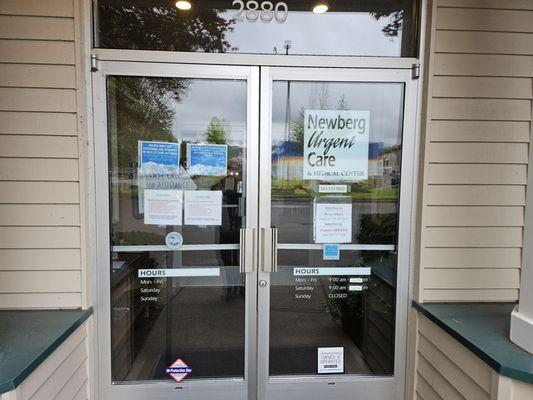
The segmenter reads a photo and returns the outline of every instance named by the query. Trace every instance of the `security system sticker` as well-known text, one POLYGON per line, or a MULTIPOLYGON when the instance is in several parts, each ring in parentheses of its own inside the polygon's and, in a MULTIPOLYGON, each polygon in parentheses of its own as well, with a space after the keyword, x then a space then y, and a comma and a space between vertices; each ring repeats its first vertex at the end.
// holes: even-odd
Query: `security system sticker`
POLYGON ((165 242, 166 246, 170 249, 176 249, 180 248, 183 243, 183 238, 181 234, 177 232, 171 232, 167 234, 165 238, 165 242))
POLYGON ((344 373, 344 347, 318 347, 318 368, 317 372, 320 374, 329 373, 344 373))
POLYGON ((166 368, 165 372, 171 376, 176 382, 180 382, 188 375, 192 372, 192 368, 187 365, 184 361, 179 358, 173 362, 170 366, 166 368))
POLYGON ((340 258, 340 249, 339 244, 324 244, 323 247, 323 260, 339 260, 340 258))

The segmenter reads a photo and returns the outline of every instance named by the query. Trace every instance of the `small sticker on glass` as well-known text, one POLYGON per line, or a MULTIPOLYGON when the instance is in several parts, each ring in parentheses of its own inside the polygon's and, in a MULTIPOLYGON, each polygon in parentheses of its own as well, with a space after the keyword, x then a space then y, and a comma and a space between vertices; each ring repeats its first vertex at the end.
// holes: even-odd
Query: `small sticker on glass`
POLYGON ((177 232, 171 232, 167 234, 165 238, 165 242, 166 246, 170 249, 178 249, 183 243, 183 238, 181 234, 177 232))
POLYGON ((340 248, 339 244, 334 244, 328 243, 323 245, 323 260, 339 260, 340 258, 340 248))
POLYGON ((344 347, 322 347, 318 349, 318 368, 317 372, 320 374, 331 373, 344 373, 344 347))

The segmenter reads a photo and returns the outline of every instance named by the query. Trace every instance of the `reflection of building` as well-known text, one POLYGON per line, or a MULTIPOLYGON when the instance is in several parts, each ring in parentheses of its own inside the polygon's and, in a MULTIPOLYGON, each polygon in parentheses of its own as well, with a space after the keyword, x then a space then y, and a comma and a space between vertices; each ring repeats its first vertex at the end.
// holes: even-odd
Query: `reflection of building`
POLYGON ((272 152, 272 176, 278 179, 288 180, 293 179, 302 179, 303 175, 303 151, 301 143, 290 141, 282 141, 273 147, 272 152))
MULTIPOLYGON (((296 179, 302 179, 303 175, 303 153, 302 144, 292 141, 281 141, 273 147, 272 154, 272 173, 274 177, 285 180, 296 179)), ((384 155, 385 151, 383 142, 371 142, 369 145, 368 168, 368 177, 381 177, 387 174, 384 168, 384 155)), ((398 152, 396 161, 398 164, 397 173, 399 173, 399 165, 400 155, 398 152)))
POLYGON ((390 176, 399 176, 400 172, 401 160, 401 148, 397 146, 385 149, 383 156, 383 174, 390 176))
POLYGON ((368 168, 368 176, 379 176, 383 174, 383 154, 384 142, 370 142, 369 145, 368 168))
MULTIPOLYGON (((376 187, 392 187, 398 185, 400 175, 401 159, 401 148, 397 146, 393 147, 382 149, 381 168, 381 174, 374 176, 373 180, 373 185, 376 187)), ((369 167, 369 176, 370 174, 370 165, 369 167)))

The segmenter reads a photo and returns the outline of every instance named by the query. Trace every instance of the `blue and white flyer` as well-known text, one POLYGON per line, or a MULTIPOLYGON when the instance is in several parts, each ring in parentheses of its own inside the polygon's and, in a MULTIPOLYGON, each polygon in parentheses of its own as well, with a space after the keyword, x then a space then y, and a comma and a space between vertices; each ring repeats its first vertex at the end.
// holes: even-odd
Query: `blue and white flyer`
POLYGON ((206 145, 202 144, 187 144, 187 151, 188 169, 190 176, 225 176, 227 173, 227 158, 228 150, 227 145, 222 145, 210 144, 206 145))
POLYGON ((140 174, 179 174, 180 144, 178 143, 147 141, 139 141, 139 158, 140 174))
POLYGON ((359 181, 368 179, 369 131, 370 111, 344 110, 305 110, 304 117, 304 141, 303 180, 318 180, 333 181, 338 180, 359 181))
POLYGON ((180 169, 179 163, 180 159, 180 144, 178 143, 151 141, 146 141, 138 140, 138 203, 139 213, 144 213, 144 189, 182 189, 181 185, 177 185, 175 182, 180 179, 179 173, 180 169))

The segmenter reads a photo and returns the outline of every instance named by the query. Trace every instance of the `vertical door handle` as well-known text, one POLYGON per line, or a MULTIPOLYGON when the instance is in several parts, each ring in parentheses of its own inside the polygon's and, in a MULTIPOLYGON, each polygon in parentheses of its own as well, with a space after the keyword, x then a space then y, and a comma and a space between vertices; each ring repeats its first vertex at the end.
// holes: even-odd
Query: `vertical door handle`
POLYGON ((254 228, 241 228, 240 231, 239 261, 239 271, 243 273, 254 272, 254 256, 256 247, 255 230, 254 228))
POLYGON ((260 233, 261 252, 260 252, 262 268, 263 272, 277 272, 277 242, 278 228, 261 228, 260 233))

